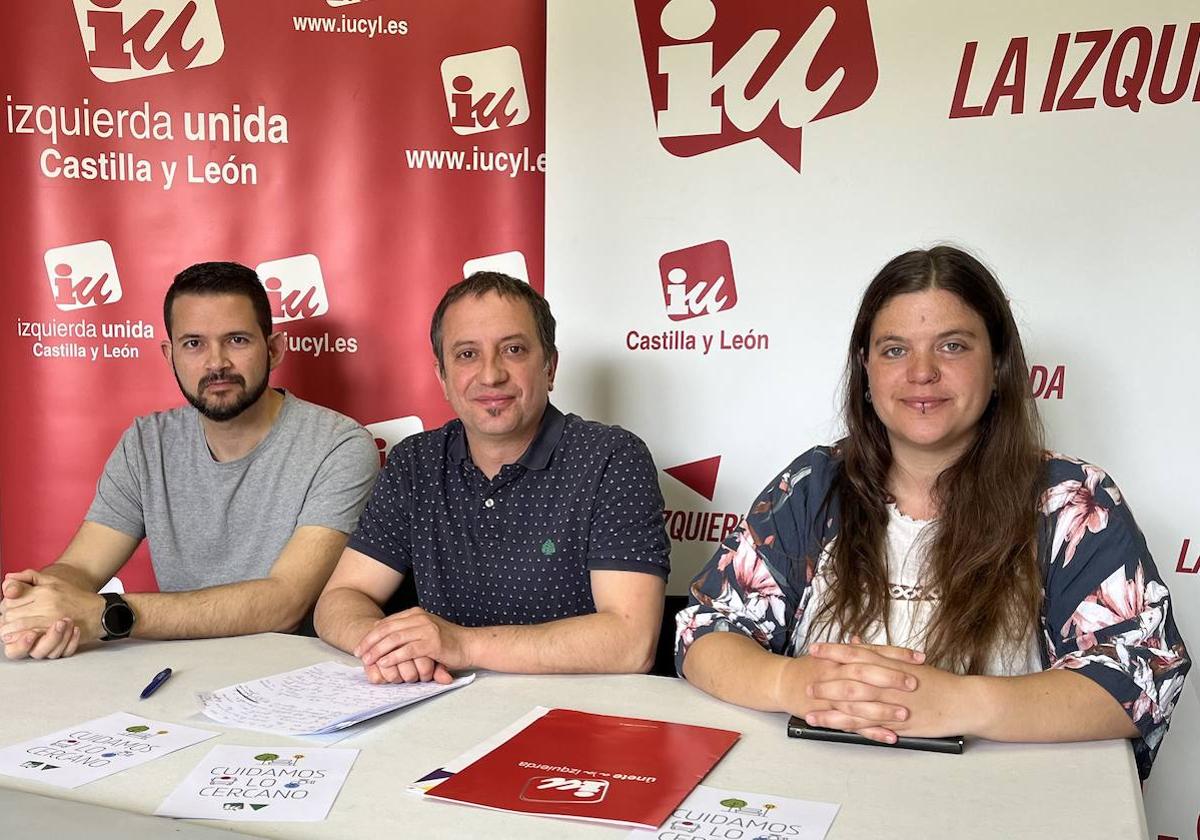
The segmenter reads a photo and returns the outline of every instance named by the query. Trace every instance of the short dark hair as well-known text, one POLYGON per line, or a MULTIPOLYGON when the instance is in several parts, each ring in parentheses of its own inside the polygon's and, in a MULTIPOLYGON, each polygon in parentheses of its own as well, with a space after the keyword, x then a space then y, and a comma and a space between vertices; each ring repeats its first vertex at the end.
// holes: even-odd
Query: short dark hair
POLYGON ((164 320, 168 338, 172 337, 172 306, 176 297, 183 294, 206 295, 218 295, 222 294, 243 295, 251 300, 257 321, 265 339, 272 333, 272 316, 270 303, 265 290, 257 275, 252 269, 235 262, 206 262, 195 264, 178 273, 175 277, 165 296, 163 307, 164 320))
POLYGON ((469 295, 480 297, 489 293, 495 293, 503 297, 525 301, 530 306, 539 338, 547 363, 557 355, 555 343, 556 321, 545 298, 527 283, 501 272, 479 271, 450 287, 444 295, 435 310, 431 321, 430 334, 431 345, 441 371, 445 371, 442 343, 444 315, 450 305, 469 295))

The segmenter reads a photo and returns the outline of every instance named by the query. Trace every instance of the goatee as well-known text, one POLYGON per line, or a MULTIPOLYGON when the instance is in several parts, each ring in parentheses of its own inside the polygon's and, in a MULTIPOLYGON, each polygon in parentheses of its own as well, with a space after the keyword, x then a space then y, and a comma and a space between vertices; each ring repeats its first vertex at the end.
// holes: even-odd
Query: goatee
POLYGON ((206 418, 215 422, 226 422, 234 419, 256 403, 265 392, 268 386, 268 377, 264 375, 252 388, 247 389, 244 377, 236 374, 209 374, 202 378, 197 386, 198 394, 193 394, 185 388, 176 370, 175 375, 181 391, 189 403, 206 418), (205 388, 216 383, 228 383, 239 384, 244 388, 240 397, 227 405, 214 406, 207 403, 202 396, 205 388))

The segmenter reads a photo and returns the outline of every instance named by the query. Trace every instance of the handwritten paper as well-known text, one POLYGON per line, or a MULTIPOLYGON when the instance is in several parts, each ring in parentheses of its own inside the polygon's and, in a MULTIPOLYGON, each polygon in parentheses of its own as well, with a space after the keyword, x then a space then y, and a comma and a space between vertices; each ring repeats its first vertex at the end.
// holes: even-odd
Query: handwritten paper
POLYGON ((297 736, 325 734, 337 731, 374 717, 467 685, 475 679, 473 674, 458 678, 448 685, 433 683, 390 684, 376 685, 368 681, 361 668, 331 661, 227 687, 200 696, 203 714, 214 721, 238 728, 297 736))
POLYGON ((269 748, 221 745, 213 748, 156 810, 155 815, 182 818, 215 819, 235 821, 319 821, 326 818, 358 754, 356 749, 298 749, 294 746, 269 748))
POLYGON ((178 750, 215 737, 218 733, 175 724, 156 721, 124 713, 115 713, 109 716, 89 721, 0 750, 0 774, 33 780, 61 788, 74 788, 161 757, 178 750))

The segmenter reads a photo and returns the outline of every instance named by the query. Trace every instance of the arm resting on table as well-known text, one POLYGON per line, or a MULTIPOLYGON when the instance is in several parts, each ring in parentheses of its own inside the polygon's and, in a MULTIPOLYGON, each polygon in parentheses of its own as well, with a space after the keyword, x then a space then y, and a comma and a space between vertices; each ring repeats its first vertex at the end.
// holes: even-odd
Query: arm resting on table
POLYGON ((638 572, 614 571, 592 571, 590 577, 597 612, 534 625, 492 626, 470 630, 469 654, 473 667, 516 673, 645 673, 652 667, 664 602, 665 582, 656 575, 638 572))
POLYGON ((352 548, 346 548, 318 600, 314 616, 314 624, 321 639, 345 652, 352 652, 366 633, 385 616, 381 607, 401 585, 405 576, 377 560, 352 548))
POLYGON ((348 536, 332 528, 310 525, 298 527, 274 563, 267 577, 184 592, 131 594, 126 597, 138 618, 132 635, 139 638, 158 639, 203 638, 271 632, 290 632, 298 627, 326 581, 348 536))

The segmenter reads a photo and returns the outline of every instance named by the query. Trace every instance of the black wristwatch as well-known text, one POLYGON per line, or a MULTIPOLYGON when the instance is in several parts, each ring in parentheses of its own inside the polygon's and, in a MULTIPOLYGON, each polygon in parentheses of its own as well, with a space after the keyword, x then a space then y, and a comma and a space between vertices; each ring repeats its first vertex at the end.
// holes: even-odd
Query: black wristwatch
POLYGON ((130 636, 136 620, 133 610, 121 595, 114 593, 101 593, 106 602, 101 617, 102 641, 109 641, 126 638, 130 636))

